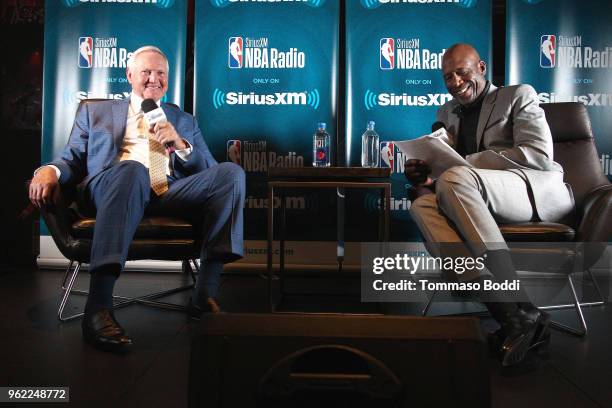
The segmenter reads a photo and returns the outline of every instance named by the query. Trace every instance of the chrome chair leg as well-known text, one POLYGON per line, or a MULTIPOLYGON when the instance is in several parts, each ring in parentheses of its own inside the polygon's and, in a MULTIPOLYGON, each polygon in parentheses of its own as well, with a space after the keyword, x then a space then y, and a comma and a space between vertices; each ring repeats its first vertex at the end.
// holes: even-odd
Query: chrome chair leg
POLYGON ((66 286, 65 288, 67 278, 69 274, 69 272, 74 264, 74 260, 70 260, 70 262, 64 274, 64 276, 61 284, 61 288, 62 290, 66 290, 66 286))
POLYGON ((595 278, 590 268, 587 268, 586 271, 588 274, 591 280, 592 281, 598 295, 601 303, 600 304, 602 305, 606 303, 606 301, 595 278))
POLYGON ((434 290, 428 300, 425 306, 422 311, 422 316, 427 316, 427 315, 435 297, 437 291, 434 290))
POLYGON ((578 299, 574 285, 570 275, 568 273, 567 278, 569 285, 570 290, 576 311, 580 328, 578 329, 569 326, 553 321, 551 322, 551 326, 558 329, 574 335, 580 336, 581 337, 586 335, 588 331, 587 325, 585 320, 581 306, 582 305, 578 299))
POLYGON ((71 269, 74 262, 71 260, 69 267, 66 271, 64 279, 62 286, 63 292, 58 311, 57 316, 60 321, 65 322, 75 317, 73 316, 64 317, 63 312, 68 299, 71 293, 72 288, 75 282, 77 276, 81 267, 81 263, 79 262, 74 269, 71 275, 67 286, 65 288, 65 281, 70 269, 71 269))
MULTIPOLYGON (((168 290, 156 292, 138 297, 129 297, 117 295, 113 295, 113 301, 119 300, 113 306, 113 310, 121 308, 136 303, 171 310, 185 311, 186 307, 182 305, 156 301, 154 299, 160 298, 194 288, 196 279, 195 275, 189 264, 190 261, 197 267, 196 260, 187 260, 188 268, 193 283, 168 290)), ((63 313, 68 300, 71 294, 83 295, 88 296, 88 291, 73 289, 74 284, 81 267, 81 263, 78 263, 70 275, 69 271, 75 261, 71 261, 69 267, 66 271, 62 287, 63 291, 57 315, 58 319, 63 322, 69 321, 83 316, 84 312, 77 313, 69 316, 64 316, 63 313), (65 285, 66 276, 69 276, 68 285, 65 285)))
MULTIPOLYGON (((551 321, 551 326, 555 328, 580 337, 585 336, 588 332, 588 328, 583 313, 582 306, 597 306, 606 304, 606 301, 603 296, 599 286, 590 269, 586 270, 593 283, 599 297, 599 300, 592 302, 580 302, 577 295, 574 284, 570 274, 567 275, 567 280, 569 285, 569 289, 573 303, 538 307, 540 310, 556 310, 565 309, 573 307, 576 311, 579 325, 579 328, 571 327, 555 321, 551 321)), ((436 292, 434 291, 422 311, 422 316, 426 316, 433 302, 436 292)))

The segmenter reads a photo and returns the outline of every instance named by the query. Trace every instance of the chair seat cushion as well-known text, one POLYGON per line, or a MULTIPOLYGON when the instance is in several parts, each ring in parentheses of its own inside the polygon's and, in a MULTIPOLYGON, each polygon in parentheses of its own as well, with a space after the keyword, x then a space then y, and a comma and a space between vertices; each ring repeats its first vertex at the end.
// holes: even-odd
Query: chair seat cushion
MULTIPOLYGON (((183 219, 171 217, 144 217, 139 225, 135 235, 135 239, 194 239, 193 225, 187 221, 183 219)), ((75 238, 83 238, 92 239, 95 223, 95 218, 82 218, 72 224, 72 231, 75 238)))
POLYGON ((523 241, 530 242, 570 242, 574 240, 576 233, 573 228, 565 224, 541 222, 527 222, 529 223, 505 224, 500 225, 500 229, 506 241, 511 242, 519 242, 523 241))

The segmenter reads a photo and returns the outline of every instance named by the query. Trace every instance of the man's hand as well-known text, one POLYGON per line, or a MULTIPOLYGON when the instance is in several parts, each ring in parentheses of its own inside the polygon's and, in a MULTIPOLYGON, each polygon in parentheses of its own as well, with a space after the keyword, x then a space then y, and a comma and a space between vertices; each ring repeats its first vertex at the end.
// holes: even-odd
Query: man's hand
POLYGON ((29 191, 29 197, 31 202, 38 208, 47 205, 56 204, 59 193, 59 183, 55 169, 46 165, 36 172, 30 184, 29 191))
POLYGON ((157 141, 163 145, 174 146, 177 150, 181 150, 187 148, 187 144, 183 140, 178 134, 170 122, 159 122, 155 124, 152 130, 154 134, 157 141))
POLYGON ((429 176, 432 170, 431 168, 425 161, 416 159, 408 159, 405 163, 404 173, 409 182, 415 187, 427 186, 431 186, 433 183, 432 179, 429 176))

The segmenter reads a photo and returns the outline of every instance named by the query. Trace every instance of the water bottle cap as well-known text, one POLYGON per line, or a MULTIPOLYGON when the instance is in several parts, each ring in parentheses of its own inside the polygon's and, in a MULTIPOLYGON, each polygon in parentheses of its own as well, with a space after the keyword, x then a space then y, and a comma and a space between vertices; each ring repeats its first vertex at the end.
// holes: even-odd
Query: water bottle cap
POLYGON ((325 130, 326 128, 326 123, 324 122, 319 122, 318 125, 318 129, 320 129, 325 130))
POLYGON ((367 123, 367 127, 371 129, 373 129, 375 125, 375 122, 373 121, 368 121, 367 123))

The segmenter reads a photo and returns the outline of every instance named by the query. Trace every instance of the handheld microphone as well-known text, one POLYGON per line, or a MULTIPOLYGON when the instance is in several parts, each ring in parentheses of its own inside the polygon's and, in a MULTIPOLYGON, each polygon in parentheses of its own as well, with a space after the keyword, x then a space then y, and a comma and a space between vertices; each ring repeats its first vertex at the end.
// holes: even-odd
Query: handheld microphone
POLYGON ((144 117, 150 129, 152 127, 157 123, 162 122, 166 122, 167 120, 166 116, 163 110, 159 107, 157 105, 154 100, 149 98, 142 101, 141 107, 144 113, 144 117))
POLYGON ((438 121, 434 123, 433 122, 431 129, 432 129, 432 133, 437 131, 438 130, 442 128, 445 128, 445 124, 442 122, 438 121))

